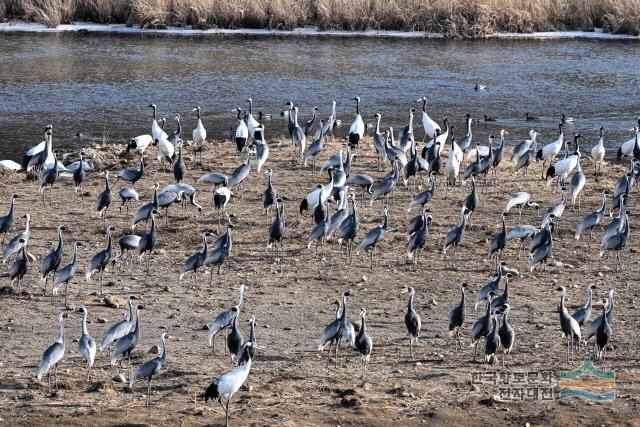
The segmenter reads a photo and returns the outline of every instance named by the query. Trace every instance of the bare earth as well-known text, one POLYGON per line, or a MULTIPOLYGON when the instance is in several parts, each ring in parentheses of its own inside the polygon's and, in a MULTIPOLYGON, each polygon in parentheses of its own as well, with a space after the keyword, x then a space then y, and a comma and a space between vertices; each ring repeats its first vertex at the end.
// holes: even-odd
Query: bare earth
MULTIPOLYGON (((526 256, 517 259, 517 242, 511 242, 504 258, 523 275, 512 280, 511 321, 517 335, 510 368, 487 367, 472 361, 473 349, 466 346, 468 330, 478 314, 468 304, 463 351, 458 351, 447 332, 447 313, 459 300, 459 282, 466 281, 475 292, 494 275, 494 262, 487 259, 488 240, 500 229, 499 215, 510 193, 525 190, 541 205, 540 213, 525 209, 521 221, 539 226, 542 211, 560 200, 558 194, 540 180, 540 164, 532 166, 530 177, 514 176, 505 160, 500 168, 498 185, 481 194, 481 205, 464 237, 456 266, 440 253, 444 234, 459 221, 459 204, 470 190, 470 185, 451 189, 445 201, 443 181, 429 207, 434 217, 417 273, 404 261, 405 225, 419 210, 406 211, 414 187, 398 186, 390 211, 390 229, 379 249, 379 265, 370 271, 368 254, 354 255, 353 263, 346 266, 335 241, 316 258, 305 244, 313 220, 297 213, 301 197, 327 178, 300 165, 292 166, 289 141, 271 141, 270 167, 280 196, 286 197, 287 226, 284 256, 279 263, 266 251, 267 223, 259 200, 267 177, 252 170, 241 201, 234 197, 227 210, 235 216, 234 244, 231 257, 209 287, 207 274, 201 274, 197 289, 187 290, 188 275, 180 284, 178 274, 182 261, 201 247, 201 231, 223 232, 211 207, 211 187, 198 185, 198 200, 207 207, 202 217, 191 207, 184 211, 177 205, 171 208, 169 222, 159 221, 157 252, 152 256, 152 274, 146 279, 140 264, 105 273, 105 293, 125 298, 132 292, 143 300, 141 341, 133 355, 133 367, 154 356, 146 352, 166 329, 177 338, 169 341, 166 367, 153 383, 152 406, 145 407, 145 382, 135 384, 132 391, 112 378, 127 368, 110 368, 107 353, 98 353, 90 390, 77 344, 81 331, 81 312, 71 311, 66 324, 67 352, 59 367, 60 391, 53 395, 35 376, 41 354, 58 336, 57 315, 63 307, 63 296, 44 295, 38 272, 40 259, 55 245, 55 225, 66 225, 64 265, 70 257, 73 238, 86 243, 79 253, 82 272, 89 258, 106 244, 101 220, 94 215, 95 197, 103 188, 102 178, 95 172, 88 174, 85 199, 76 198, 70 180, 60 179, 53 191, 54 202, 41 203, 35 182, 25 180, 22 174, 5 174, 0 184, 0 199, 6 212, 11 193, 19 193, 13 236, 22 228, 21 214, 31 213, 33 230, 29 250, 39 261, 32 264, 19 296, 5 288, 0 303, 0 425, 104 425, 108 424, 197 425, 224 423, 224 413, 216 403, 204 404, 203 393, 211 381, 233 367, 218 336, 216 353, 212 356, 205 327, 219 311, 237 303, 239 285, 245 282, 247 300, 241 317, 243 334, 248 337, 248 317, 256 315, 258 344, 262 346, 247 382, 232 402, 232 425, 389 425, 393 423, 455 425, 508 424, 640 425, 637 339, 639 290, 635 229, 624 255, 625 273, 615 273, 613 259, 598 258, 599 230, 590 249, 585 240, 575 241, 572 233, 581 217, 598 206, 601 189, 610 189, 626 167, 618 164, 605 165, 603 178, 596 182, 590 160, 582 161, 587 178, 581 212, 564 211, 555 240, 554 258, 544 273, 528 273, 526 256), (616 370, 617 397, 613 402, 594 403, 581 400, 504 402, 494 398, 498 386, 471 384, 472 372, 567 370, 577 368, 587 350, 583 348, 571 364, 566 364, 564 341, 559 330, 557 285, 566 285, 571 309, 584 304, 586 284, 596 282, 598 300, 612 287, 616 290, 616 313, 611 350, 603 368, 616 370), (368 331, 375 343, 368 375, 363 380, 357 351, 344 349, 337 365, 328 367, 317 349, 317 340, 335 313, 331 304, 344 288, 354 291, 349 303, 350 319, 357 324, 359 307, 368 308, 368 331), (422 317, 423 329, 415 358, 410 359, 404 319, 407 286, 416 287, 416 308, 422 317)), ((80 271, 70 286, 70 303, 77 309, 84 305, 89 309, 89 332, 97 339, 126 312, 124 307, 109 308, 97 294, 96 277, 88 284, 80 271)), ((187 150, 188 184, 214 169, 230 174, 243 158, 234 156, 235 146, 227 141, 211 143, 201 166, 187 150)), ((174 180, 170 172, 162 172, 148 151, 148 172, 136 186, 145 202, 150 199, 154 181, 164 185, 174 180)), ((126 163, 120 146, 95 149, 107 167, 114 173, 137 162, 126 163)), ((381 221, 383 203, 363 204, 359 201, 362 235, 381 221)), ((367 172, 379 179, 386 171, 376 171, 370 144, 359 153, 351 173, 367 172)), ((127 229, 131 218, 117 212, 117 183, 107 222, 116 226, 116 240, 127 229)), ((340 149, 340 140, 327 145, 321 160, 340 149)), ((517 212, 507 217, 510 228, 518 223, 517 212)))

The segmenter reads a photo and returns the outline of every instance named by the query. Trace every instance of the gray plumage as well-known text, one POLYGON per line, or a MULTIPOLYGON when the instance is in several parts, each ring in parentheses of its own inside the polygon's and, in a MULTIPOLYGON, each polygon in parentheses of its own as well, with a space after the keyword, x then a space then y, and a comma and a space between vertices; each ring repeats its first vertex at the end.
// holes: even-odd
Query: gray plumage
POLYGON ((424 191, 413 196, 410 202, 409 206, 407 210, 410 211, 415 207, 419 206, 424 207, 428 202, 432 200, 435 194, 436 188, 436 178, 435 173, 432 172, 430 175, 431 184, 430 188, 424 191))
POLYGON ((24 230, 12 238, 5 247, 3 253, 3 265, 14 254, 21 250, 24 245, 28 243, 31 233, 30 226, 30 214, 26 214, 22 216, 25 220, 25 226, 24 230))
POLYGON ((77 269, 77 247, 81 245, 76 240, 73 244, 73 253, 71 261, 61 269, 59 271, 57 275, 53 280, 53 295, 57 295, 59 287, 64 283, 65 285, 65 304, 66 306, 67 294, 67 290, 68 282, 75 276, 77 269))
POLYGON ((140 156, 140 163, 138 168, 126 169, 119 172, 116 179, 129 182, 133 185, 143 177, 144 173, 144 160, 143 156, 140 156))
POLYGON ((41 274, 41 279, 43 282, 46 295, 46 285, 49 275, 53 272, 53 280, 55 283, 55 276, 58 269, 61 263, 63 251, 64 246, 62 236, 62 231, 67 230, 67 228, 63 226, 59 225, 57 228, 58 243, 55 249, 50 252, 44 257, 42 261, 40 270, 41 274))
POLYGON ((408 240, 405 254, 408 260, 414 259, 414 265, 417 263, 418 253, 424 246, 428 232, 428 227, 431 223, 432 219, 432 216, 427 214, 426 210, 423 210, 423 217, 422 226, 411 235, 408 240))
POLYGON ((137 298, 130 294, 127 299, 128 309, 126 317, 112 325, 102 337, 100 341, 99 349, 102 351, 113 342, 118 340, 134 329, 136 321, 132 300, 137 298))
POLYGON ((107 244, 106 248, 100 251, 92 257, 85 270, 86 281, 89 282, 91 277, 94 273, 99 272, 100 276, 100 295, 102 294, 103 278, 103 273, 112 257, 112 232, 115 228, 113 226, 109 226, 106 231, 107 235, 107 244))
POLYGON ((233 313, 233 319, 231 325, 231 332, 227 335, 226 340, 227 349, 229 350, 230 356, 232 361, 238 360, 238 356, 242 347, 243 339, 240 331, 237 324, 239 315, 239 311, 237 307, 232 307, 231 310, 233 313))
POLYGON ((567 341, 567 361, 569 363, 570 355, 573 351, 574 347, 576 347, 580 340, 581 334, 580 327, 577 321, 569 315, 568 311, 565 305, 565 300, 566 290, 563 286, 556 289, 561 292, 561 296, 559 308, 560 324, 562 332, 567 341))
POLYGON ((173 173, 175 181, 179 183, 182 181, 187 172, 187 168, 184 161, 183 154, 183 145, 180 141, 177 160, 173 163, 173 173))
POLYGON ((238 312, 242 311, 244 304, 244 293, 245 285, 241 284, 239 291, 240 295, 238 304, 219 313, 213 321, 208 331, 208 344, 215 350, 215 336, 221 331, 231 326, 235 313, 234 308, 236 308, 238 312))
POLYGON ((14 215, 15 201, 18 197, 17 194, 13 194, 11 200, 11 206, 7 214, 3 216, 0 216, 0 234, 2 234, 4 239, 12 227, 14 220, 14 215))
POLYGON ((444 239, 442 251, 445 255, 449 247, 453 246, 454 258, 459 245, 463 236, 466 220, 465 209, 464 205, 461 210, 461 220, 460 224, 454 227, 448 231, 444 239))
POLYGON ((67 316, 67 312, 62 312, 59 316, 60 334, 57 340, 45 350, 40 361, 37 373, 37 379, 40 380, 45 374, 49 374, 49 387, 50 385, 50 371, 52 367, 54 370, 55 384, 57 390, 57 365, 63 357, 65 352, 64 320, 67 316))
POLYGON ((17 293, 20 294, 21 293, 20 284, 21 281, 28 272, 29 260, 28 256, 26 252, 26 243, 23 242, 21 249, 21 256, 16 259, 11 266, 9 270, 10 286, 17 280, 17 293))
POLYGON ((150 395, 151 383, 153 379, 164 365, 166 361, 166 345, 165 340, 170 336, 166 332, 161 334, 160 338, 161 340, 162 353, 158 356, 144 363, 133 372, 129 380, 129 387, 131 388, 135 382, 139 380, 139 379, 148 378, 147 389, 147 407, 150 402, 150 395))
POLYGON ((118 241, 119 250, 117 254, 110 260, 114 264, 119 260, 125 256, 126 252, 128 252, 131 254, 136 250, 140 242, 141 237, 133 234, 129 234, 121 237, 118 241))
POLYGON ((389 193, 393 191, 397 183, 398 177, 398 168, 397 161, 394 161, 392 165, 392 171, 384 177, 378 182, 377 182, 370 187, 369 192, 371 195, 370 202, 370 206, 372 206, 374 201, 381 197, 387 198, 389 193))
POLYGON ((117 341, 113 349, 110 354, 110 360, 111 366, 115 366, 119 356, 126 357, 129 359, 129 366, 130 364, 131 353, 138 344, 141 327, 140 316, 140 310, 142 309, 142 305, 137 305, 136 310, 136 321, 134 331, 129 332, 117 341))
POLYGON ((608 293, 607 303, 606 310, 604 315, 602 314, 588 324, 583 335, 584 342, 586 342, 594 336, 603 321, 605 316, 607 317, 607 321, 610 325, 613 323, 614 315, 614 305, 613 300, 614 290, 610 289, 608 293))
POLYGON ((97 196, 96 203, 96 213, 103 218, 103 227, 107 228, 106 227, 106 212, 112 201, 113 196, 112 195, 109 182, 109 171, 107 170, 104 175, 105 183, 105 187, 103 191, 97 196))
POLYGON ((459 349, 461 349, 460 335, 460 331, 463 325, 465 320, 466 300, 466 292, 467 284, 463 281, 460 286, 461 295, 461 299, 459 304, 454 307, 448 314, 448 328, 450 336, 455 335, 457 343, 459 349))
POLYGON ((227 175, 221 172, 213 172, 203 175, 197 179, 197 183, 209 183, 214 184, 214 189, 221 185, 227 186, 229 179, 227 175))
POLYGON ((132 200, 139 201, 139 194, 134 188, 126 186, 119 191, 119 195, 121 199, 121 204, 119 208, 121 212, 123 207, 125 207, 128 215, 128 210, 132 200))
POLYGON ((491 363, 493 357, 495 357, 501 344, 500 337, 498 333, 498 326, 497 317, 499 313, 499 310, 492 311, 490 320, 491 324, 491 329, 489 333, 485 336, 485 363, 491 363))
POLYGON ((477 345, 480 339, 486 336, 490 332, 491 322, 491 300, 494 294, 493 292, 490 292, 487 298, 486 311, 484 315, 476 320, 473 325, 470 332, 470 345, 474 347, 474 362, 476 359, 477 345))
POLYGON ((409 335, 410 347, 410 356, 413 357, 413 346, 416 345, 417 347, 418 340, 421 330, 421 319, 419 315, 416 311, 414 307, 414 303, 415 289, 410 286, 407 291, 409 294, 407 306, 407 312, 404 317, 405 323, 409 335))
POLYGON ((355 338, 355 346, 359 353, 360 353, 362 357, 363 377, 365 374, 367 365, 368 365, 373 346, 371 337, 367 334, 366 327, 366 311, 363 307, 360 314, 361 318, 361 324, 360 329, 358 333, 355 338))
POLYGON ((132 219, 131 231, 134 231, 136 226, 139 222, 148 220, 151 216, 152 212, 159 209, 158 192, 158 187, 157 183, 154 187, 154 192, 153 196, 152 201, 147 203, 140 207, 132 219))
POLYGON ((248 177, 250 170, 250 160, 252 151, 247 149, 245 160, 242 165, 238 166, 234 171, 231 176, 229 180, 229 188, 232 189, 237 186, 242 184, 243 181, 248 177))
POLYGON ((505 221, 506 213, 502 213, 501 217, 502 221, 502 227, 500 232, 495 236, 491 239, 489 246, 489 258, 491 258, 495 255, 497 263, 502 254, 505 247, 507 241, 506 236, 507 236, 506 227, 505 221))
POLYGON ((375 251, 377 246, 385 237, 388 226, 388 210, 386 205, 383 212, 384 218, 382 224, 367 232, 356 248, 356 254, 364 250, 371 250, 371 268, 373 268, 373 264, 375 255, 375 251))
POLYGON ((500 261, 496 269, 496 275, 479 290, 476 294, 475 299, 474 310, 478 311, 477 310, 479 304, 488 298, 490 294, 498 291, 504 272, 504 268, 506 265, 506 261, 500 261))
POLYGON ((81 311, 83 312, 82 334, 78 342, 79 351, 85 360, 87 368, 87 380, 90 381, 90 370, 94 363, 96 352, 96 343, 94 339, 90 336, 87 327, 87 318, 88 312, 85 307, 81 307, 81 311))
POLYGON ((208 252, 207 237, 211 234, 205 231, 202 236, 203 236, 203 245, 202 250, 197 252, 189 257, 183 264, 181 268, 180 273, 179 280, 182 280, 185 274, 191 271, 193 271, 194 282, 197 287, 197 270, 203 266, 208 252))
POLYGON ((589 284, 587 287, 588 298, 586 303, 571 316, 577 321, 579 326, 582 327, 589 319, 592 311, 593 289, 597 289, 595 284, 589 284))
POLYGON ((508 318, 510 311, 510 304, 504 304, 500 309, 502 313, 501 321, 500 326, 498 330, 498 334, 500 338, 500 343, 503 349, 503 365, 505 365, 507 356, 509 356, 513 348, 514 341, 515 337, 515 333, 512 327, 508 322, 508 318))

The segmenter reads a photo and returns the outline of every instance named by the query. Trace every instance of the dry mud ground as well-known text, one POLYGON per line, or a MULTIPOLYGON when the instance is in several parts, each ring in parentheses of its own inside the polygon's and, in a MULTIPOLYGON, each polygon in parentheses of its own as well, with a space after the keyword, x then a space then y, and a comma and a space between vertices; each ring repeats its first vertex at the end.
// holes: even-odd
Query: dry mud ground
MULTIPOLYGON (((259 201, 267 176, 251 172, 242 200, 233 199, 227 210, 235 216, 234 247, 220 277, 214 275, 212 287, 204 279, 191 291, 177 279, 181 263, 201 245, 200 233, 207 228, 222 232, 209 205, 212 194, 208 186, 199 186, 199 201, 207 206, 204 216, 172 206, 169 224, 162 219, 150 277, 145 278, 140 265, 117 272, 107 270, 105 293, 124 298, 131 292, 143 298, 141 341, 133 355, 134 367, 153 356, 147 352, 166 328, 177 338, 168 342, 167 365, 153 383, 152 405, 146 408, 143 381, 130 390, 112 378, 128 370, 108 367, 108 353, 97 353, 92 389, 88 387, 77 343, 81 330, 81 313, 71 312, 66 324, 67 352, 59 368, 60 392, 52 395, 35 377, 40 355, 58 336, 57 315, 63 307, 63 297, 44 296, 36 264, 32 264, 20 297, 11 293, 0 296, 0 424, 13 425, 87 424, 220 425, 225 418, 218 404, 204 404, 203 391, 215 377, 233 368, 219 344, 215 356, 206 345, 207 333, 203 327, 219 312, 237 302, 239 285, 245 282, 247 302, 240 318, 244 336, 248 336, 247 318, 256 315, 259 352, 247 382, 232 401, 232 425, 388 425, 392 423, 456 425, 501 424, 639 424, 638 299, 637 233, 633 229, 623 274, 614 272, 612 260, 598 258, 597 249, 571 237, 580 216, 597 208, 601 189, 610 189, 626 167, 608 163, 602 179, 595 181, 590 161, 583 162, 587 177, 582 213, 565 211, 555 242, 555 258, 545 273, 528 273, 526 257, 516 258, 516 242, 511 242, 504 258, 523 275, 513 280, 511 321, 517 336, 510 368, 487 368, 473 361, 469 346, 458 352, 447 333, 447 312, 459 301, 459 282, 467 281, 475 292, 494 275, 494 263, 486 259, 487 240, 500 229, 499 215, 509 193, 526 189, 545 209, 560 198, 539 179, 540 165, 535 165, 529 177, 515 176, 502 164, 497 185, 481 196, 481 205, 463 241, 456 268, 440 252, 444 233, 459 221, 459 206, 471 186, 453 188, 445 201, 442 185, 430 206, 434 218, 426 249, 416 272, 404 262, 405 224, 418 211, 406 212, 412 189, 398 188, 390 208, 390 230, 380 247, 379 265, 371 272, 367 255, 354 256, 353 264, 346 266, 337 247, 331 244, 317 259, 305 244, 312 220, 297 213, 300 199, 326 177, 301 166, 291 166, 289 142, 272 140, 268 166, 274 169, 274 184, 287 201, 287 227, 284 258, 278 263, 265 251, 266 223, 259 201), (611 287, 617 289, 613 347, 604 366, 616 370, 617 398, 612 402, 596 403, 580 400, 503 402, 491 398, 498 393, 497 385, 472 385, 472 372, 565 370, 576 368, 585 350, 571 364, 567 364, 556 311, 560 296, 554 289, 560 284, 568 288, 568 303, 572 308, 584 304, 586 283, 599 284, 598 299, 611 287), (335 314, 330 304, 346 287, 354 291, 349 303, 351 321, 357 324, 359 307, 366 307, 374 349, 366 382, 361 376, 359 355, 353 350, 344 350, 337 365, 328 367, 316 349, 318 336, 335 314), (416 308, 422 317, 423 331, 415 357, 411 360, 403 318, 408 284, 416 288, 416 308)), ((69 180, 55 185, 52 204, 39 201, 36 183, 25 181, 24 175, 6 174, 0 183, 0 197, 6 210, 11 192, 19 193, 16 215, 31 212, 33 231, 28 250, 40 260, 55 244, 55 225, 67 225, 64 264, 70 256, 72 238, 86 242, 80 253, 81 268, 105 243, 100 220, 93 213, 95 197, 102 189, 102 177, 92 172, 85 187, 88 197, 76 198, 69 180)), ((70 302, 76 309, 83 305, 89 309, 89 332, 98 339, 126 310, 122 307, 109 309, 98 295, 95 278, 88 284, 80 273, 70 286, 70 302)), ((241 161, 230 142, 211 143, 201 166, 187 151, 188 184, 207 171, 220 170, 229 174, 241 161)), ((168 184, 173 176, 161 170, 148 152, 148 172, 136 186, 143 200, 150 199, 152 183, 168 184)), ((381 221, 382 203, 360 205, 361 236, 381 221)), ((113 172, 126 166, 121 146, 94 148, 113 172)), ((376 170, 370 145, 359 153, 352 173, 376 170)), ((107 215, 119 238, 131 220, 112 207, 107 215)), ((521 223, 539 224, 540 215, 525 209, 521 223)), ((478 314, 468 307, 465 335, 478 314)), ((330 142, 322 159, 339 149, 340 141, 330 142)), ((23 226, 17 215, 12 236, 23 226)), ((518 215, 510 215, 508 225, 517 225, 518 215)))

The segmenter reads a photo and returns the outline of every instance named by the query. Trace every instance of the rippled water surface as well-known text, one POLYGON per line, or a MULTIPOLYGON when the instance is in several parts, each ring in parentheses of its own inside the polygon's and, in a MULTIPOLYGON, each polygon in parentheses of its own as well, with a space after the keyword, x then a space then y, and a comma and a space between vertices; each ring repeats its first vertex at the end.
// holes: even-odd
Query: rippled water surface
MULTIPOLYGON (((290 98, 298 103, 305 121, 314 105, 328 115, 331 101, 337 100, 338 118, 344 122, 338 133, 346 133, 354 115, 353 95, 360 95, 365 119, 380 111, 384 125, 400 126, 406 124, 408 108, 421 106, 415 100, 425 94, 431 99, 428 109, 431 116, 441 121, 446 115, 463 127, 463 115, 468 112, 477 117, 487 114, 498 119, 496 123, 479 124, 478 131, 488 133, 505 126, 515 139, 524 136, 531 126, 541 130, 543 143, 555 137, 557 120, 562 112, 577 119, 573 125, 591 145, 601 124, 608 129, 607 143, 613 147, 632 136, 629 131, 640 111, 640 46, 637 42, 569 40, 525 41, 501 40, 485 41, 348 39, 336 38, 164 37, 68 34, 0 34, 0 157, 19 159, 25 149, 42 140, 44 125, 52 122, 56 147, 73 148, 85 141, 73 137, 78 130, 96 138, 106 131, 111 141, 121 141, 150 131, 150 109, 144 107, 154 101, 158 106, 158 114, 172 119, 179 112, 189 136, 196 120, 189 111, 199 103, 210 139, 226 137, 236 120, 231 110, 251 95, 257 110, 274 115, 266 125, 268 138, 285 134, 286 123, 278 118, 281 106, 290 98), (535 122, 524 121, 525 111, 541 118, 535 122), (473 91, 475 81, 488 85, 485 91, 473 91)), ((172 130, 175 123, 171 119, 167 127, 172 130)))

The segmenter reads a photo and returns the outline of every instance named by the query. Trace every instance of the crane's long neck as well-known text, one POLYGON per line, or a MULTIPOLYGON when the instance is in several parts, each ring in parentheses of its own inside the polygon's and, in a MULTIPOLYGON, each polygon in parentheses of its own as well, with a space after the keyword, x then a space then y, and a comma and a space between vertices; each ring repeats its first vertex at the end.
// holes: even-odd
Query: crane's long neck
POLYGON ((561 313, 566 311, 565 304, 565 292, 563 291, 561 295, 560 306, 561 313))
POLYGON ((13 196, 12 199, 10 209, 8 215, 8 217, 12 217, 14 212, 15 200, 15 199, 13 196))
POLYGON ((153 110, 152 117, 155 122, 156 119, 156 107, 154 104, 152 107, 153 110))
POLYGON ((365 313, 362 313, 361 318, 361 329, 363 333, 366 332, 366 317, 365 313))
POLYGON ((157 188, 154 189, 153 204, 153 208, 157 209, 159 205, 158 202, 157 192, 157 188))
POLYGON ((163 365, 166 359, 166 346, 165 341, 166 339, 164 333, 161 337, 162 353, 160 357, 162 363, 163 365))
POLYGON ((464 307, 466 300, 466 295, 465 288, 463 287, 461 287, 461 300, 460 304, 463 308, 464 307))
POLYGON ((107 232, 107 238, 108 242, 106 247, 106 251, 109 253, 111 253, 112 247, 112 238, 111 231, 110 228, 107 232))
POLYGON ((109 176, 105 175, 105 191, 110 191, 110 187, 108 177, 109 176))
POLYGON ((592 289, 590 286, 588 289, 588 296, 587 307, 589 307, 589 309, 592 305, 592 289))
POLYGON ((410 311, 414 311, 413 303, 414 297, 414 292, 410 293, 408 300, 408 310, 410 311))
POLYGON ((298 111, 299 110, 295 109, 291 112, 293 112, 294 116, 293 120, 295 128, 299 126, 298 119, 298 111))
POLYGON ((65 336, 64 331, 64 318, 61 314, 60 319, 60 334, 57 342, 62 343, 64 344, 64 340, 65 336))
POLYGON ((252 101, 251 99, 247 102, 249 102, 249 115, 252 115, 252 101))
POLYGON ((427 100, 425 99, 423 99, 422 102, 422 109, 423 113, 427 114, 426 113, 426 104, 427 100))
POLYGON ((344 322, 346 322, 347 316, 347 299, 346 295, 343 295, 342 298, 342 309, 341 320, 344 322))
POLYGON ((412 111, 410 111, 410 114, 408 128, 408 133, 412 133, 413 129, 413 117, 414 115, 412 111))
POLYGON ((357 116, 360 115, 360 111, 359 109, 360 105, 360 101, 358 98, 356 101, 356 114, 357 116))
POLYGON ((77 261, 77 244, 76 242, 73 246, 73 249, 72 264, 75 264, 77 261))
POLYGON ((242 120, 242 118, 241 115, 242 111, 243 110, 239 109, 237 111, 237 117, 239 122, 243 121, 242 120))
POLYGON ((86 310, 82 310, 84 311, 83 316, 82 331, 83 335, 88 335, 87 324, 87 316, 88 312, 86 310))
POLYGON ((63 248, 62 230, 63 229, 58 229, 58 242, 57 251, 61 251, 63 248))
POLYGON ((133 320, 134 318, 134 310, 131 298, 128 298, 128 300, 129 310, 127 314, 127 318, 126 318, 129 322, 133 320))
POLYGON ((203 238, 203 248, 202 253, 206 255, 206 254, 208 250, 208 248, 207 239, 205 235, 203 238))
POLYGON ((243 285, 240 289, 240 296, 238 305, 238 309, 241 310, 243 309, 244 297, 244 287, 243 285))
POLYGON ((28 217, 26 218, 25 229, 25 234, 29 234, 30 230, 30 217, 28 217))
POLYGON ((507 231, 506 230, 505 218, 503 214, 502 219, 502 232, 503 234, 507 231))
POLYGON ((384 229, 386 229, 388 225, 388 214, 386 210, 385 209, 384 216, 382 227, 384 229))
POLYGON ((379 134, 380 132, 380 125, 381 117, 379 116, 377 117, 376 128, 376 133, 379 134))
POLYGON ((137 335, 139 335, 140 331, 140 310, 138 309, 136 309, 136 325, 134 330, 134 334, 137 335))
POLYGON ((471 126, 472 122, 471 118, 468 118, 467 121, 467 135, 472 135, 472 131, 471 126))

